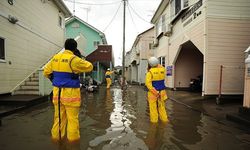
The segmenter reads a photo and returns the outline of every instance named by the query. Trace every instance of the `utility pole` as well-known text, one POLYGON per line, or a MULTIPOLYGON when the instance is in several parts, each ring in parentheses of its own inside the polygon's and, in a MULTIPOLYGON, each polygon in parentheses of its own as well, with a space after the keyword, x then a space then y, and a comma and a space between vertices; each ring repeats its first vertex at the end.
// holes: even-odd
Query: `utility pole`
POLYGON ((122 63, 122 76, 123 80, 122 84, 122 88, 124 88, 125 82, 125 29, 126 21, 125 23, 126 19, 126 4, 127 0, 123 0, 123 48, 122 63))
POLYGON ((75 16, 75 0, 73 2, 73 16, 75 16))

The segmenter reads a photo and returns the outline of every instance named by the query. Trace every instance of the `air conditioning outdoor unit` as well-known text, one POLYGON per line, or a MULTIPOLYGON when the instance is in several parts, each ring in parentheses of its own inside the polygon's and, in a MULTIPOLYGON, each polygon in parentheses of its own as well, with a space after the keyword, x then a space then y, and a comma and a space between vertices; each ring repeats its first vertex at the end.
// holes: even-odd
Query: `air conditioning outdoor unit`
POLYGON ((154 38, 153 46, 156 47, 159 45, 159 42, 157 38, 155 40, 154 38))
POLYGON ((166 27, 166 29, 164 33, 163 32, 164 36, 169 36, 167 37, 171 36, 172 32, 172 25, 171 24, 167 24, 166 27))

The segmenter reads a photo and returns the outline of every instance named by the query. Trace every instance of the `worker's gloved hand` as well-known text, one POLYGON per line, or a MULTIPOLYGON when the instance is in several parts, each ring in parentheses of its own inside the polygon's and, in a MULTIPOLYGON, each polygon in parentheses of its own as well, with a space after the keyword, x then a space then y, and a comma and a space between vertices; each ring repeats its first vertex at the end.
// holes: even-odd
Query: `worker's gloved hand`
POLYGON ((151 91, 157 98, 161 96, 160 95, 159 91, 157 91, 157 90, 153 88, 151 91))

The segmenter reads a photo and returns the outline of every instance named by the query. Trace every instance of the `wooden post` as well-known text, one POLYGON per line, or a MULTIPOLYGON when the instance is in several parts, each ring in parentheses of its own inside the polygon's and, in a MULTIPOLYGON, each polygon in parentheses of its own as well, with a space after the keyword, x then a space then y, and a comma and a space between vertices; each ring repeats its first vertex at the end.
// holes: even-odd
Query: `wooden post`
POLYGON ((222 75, 223 69, 223 65, 221 65, 220 68, 220 75, 219 86, 219 90, 218 97, 216 99, 216 104, 221 104, 221 100, 222 90, 222 75))

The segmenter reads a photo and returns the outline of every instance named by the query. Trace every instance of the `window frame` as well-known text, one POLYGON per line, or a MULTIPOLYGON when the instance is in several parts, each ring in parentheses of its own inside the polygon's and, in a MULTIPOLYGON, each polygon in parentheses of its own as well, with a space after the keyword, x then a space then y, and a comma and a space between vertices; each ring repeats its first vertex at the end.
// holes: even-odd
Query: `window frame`
POLYGON ((3 46, 0 45, 0 61, 3 62, 5 62, 6 58, 6 39, 5 38, 0 36, 0 40, 4 41, 3 42, 3 46), (1 48, 3 47, 3 52, 1 52, 1 48), (3 53, 3 56, 1 56, 2 55, 3 53))
POLYGON ((177 13, 176 10, 176 1, 178 0, 171 0, 170 3, 171 19, 172 21, 176 19, 181 13, 181 12, 189 7, 189 0, 179 0, 180 2, 180 6, 181 6, 179 10, 178 11, 177 13))
POLYGON ((158 58, 159 60, 160 65, 164 66, 165 68, 166 64, 166 61, 165 63, 166 57, 162 56, 158 58))
POLYGON ((93 41, 94 48, 95 47, 99 47, 97 46, 101 44, 101 42, 99 41, 93 41))
POLYGON ((58 26, 63 29, 64 29, 65 26, 63 16, 59 14, 58 17, 58 26))
POLYGON ((159 37, 161 34, 162 33, 166 31, 167 21, 167 14, 162 14, 159 19, 157 23, 156 24, 156 29, 155 34, 156 32, 156 37, 159 37))

